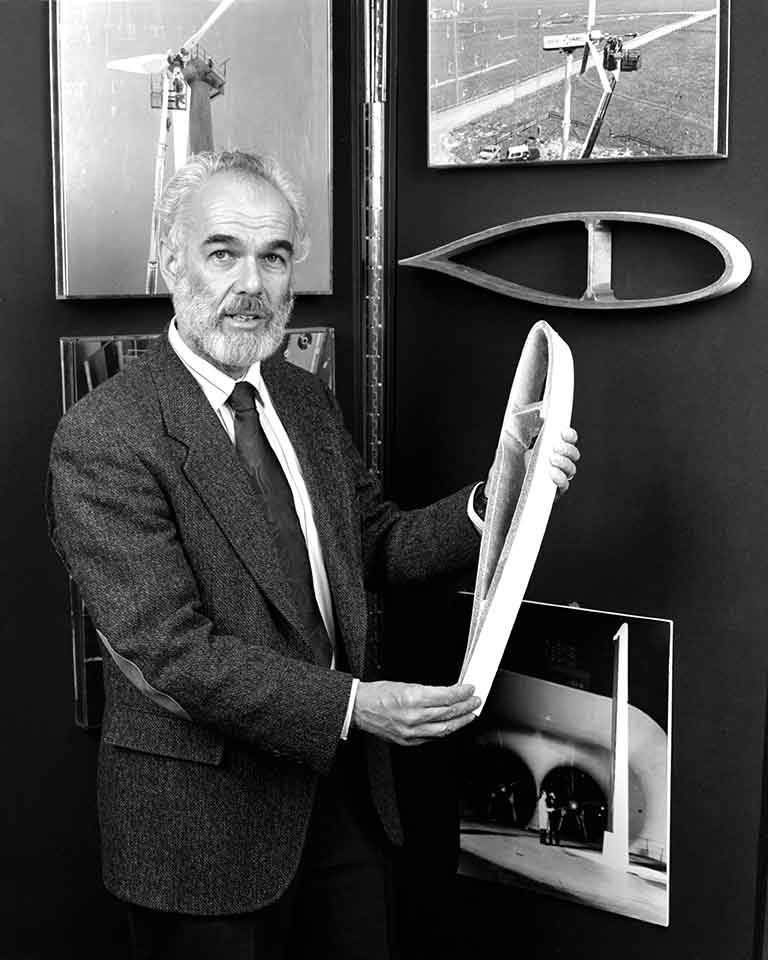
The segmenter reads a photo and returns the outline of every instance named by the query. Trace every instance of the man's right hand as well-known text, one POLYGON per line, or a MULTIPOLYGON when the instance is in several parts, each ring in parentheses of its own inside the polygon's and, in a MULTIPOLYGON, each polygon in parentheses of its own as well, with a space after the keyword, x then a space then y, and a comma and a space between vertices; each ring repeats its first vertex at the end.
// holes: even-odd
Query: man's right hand
POLYGON ((481 700, 473 695, 474 687, 468 684, 457 684, 449 687, 385 681, 359 683, 353 711, 352 726, 402 746, 411 746, 442 738, 467 725, 473 718, 473 712, 481 705, 481 700))

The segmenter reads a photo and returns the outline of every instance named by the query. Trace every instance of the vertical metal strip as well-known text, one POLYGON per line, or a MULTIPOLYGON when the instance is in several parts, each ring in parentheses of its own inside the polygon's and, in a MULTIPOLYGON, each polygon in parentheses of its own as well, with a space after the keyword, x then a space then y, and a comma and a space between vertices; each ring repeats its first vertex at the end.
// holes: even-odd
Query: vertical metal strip
POLYGON ((364 116, 364 242, 363 246, 365 331, 364 335, 365 385, 364 396, 363 453, 366 464, 379 478, 383 473, 385 328, 386 305, 385 274, 385 188, 388 0, 365 0, 365 93, 364 116))
MULTIPOLYGON (((387 42, 388 0, 363 0, 365 15, 365 100, 363 110, 363 242, 362 246, 363 272, 362 282, 364 327, 363 338, 364 371, 362 452, 366 467, 380 480, 384 480, 385 396, 386 300, 385 277, 386 261, 385 182, 386 160, 387 42)), ((369 632, 372 638, 381 638, 384 629, 381 597, 369 592, 369 632)), ((378 668, 383 670, 384 664, 379 659, 378 668)))

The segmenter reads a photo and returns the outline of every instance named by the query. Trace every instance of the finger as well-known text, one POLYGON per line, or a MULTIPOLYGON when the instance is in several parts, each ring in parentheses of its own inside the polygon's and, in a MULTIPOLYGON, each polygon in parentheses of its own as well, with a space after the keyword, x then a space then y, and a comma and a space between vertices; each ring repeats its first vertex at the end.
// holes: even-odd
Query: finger
POLYGON ((575 445, 568 443, 562 443, 553 447, 553 453, 568 457, 570 459, 577 463, 581 456, 579 449, 575 445))
POLYGON ((458 704, 469 699, 474 693, 474 687, 469 684, 457 684, 449 687, 438 686, 414 685, 408 688, 409 706, 414 707, 427 707, 431 706, 442 707, 458 704))
POLYGON ((571 479, 576 475, 576 465, 572 460, 564 456, 556 454, 553 454, 550 459, 551 466, 566 476, 566 478, 571 479))
POLYGON ((574 444, 574 445, 578 443, 578 435, 576 430, 571 427, 568 427, 562 431, 561 435, 563 440, 567 443, 574 444))
POLYGON ((442 739, 456 732, 469 724, 475 719, 473 714, 468 714, 463 716, 455 718, 449 721, 445 721, 438 723, 428 723, 421 726, 418 731, 418 737, 424 739, 442 739))
POLYGON ((427 707, 420 711, 420 722, 425 723, 438 723, 442 721, 449 721, 455 718, 463 716, 476 710, 480 707, 482 702, 479 697, 473 697, 450 706, 436 707, 427 707))
POLYGON ((550 472, 551 478, 562 494, 568 490, 570 481, 568 477, 563 471, 553 467, 550 472))
POLYGON ((396 737, 394 741, 403 746, 417 746, 425 743, 443 739, 455 733, 473 721, 474 715, 469 715, 446 722, 425 724, 417 728, 404 731, 400 737, 396 737))

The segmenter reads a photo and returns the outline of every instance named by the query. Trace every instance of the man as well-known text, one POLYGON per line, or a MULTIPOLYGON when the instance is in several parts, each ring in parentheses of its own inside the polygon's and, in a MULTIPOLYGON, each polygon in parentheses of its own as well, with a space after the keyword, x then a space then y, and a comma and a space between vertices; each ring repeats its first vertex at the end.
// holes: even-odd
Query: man
MULTIPOLYGON (((311 956, 373 960, 393 956, 387 848, 401 839, 386 741, 414 745, 449 735, 469 722, 479 702, 469 686, 433 687, 376 680, 378 654, 368 635, 365 590, 383 583, 419 581, 476 563, 479 537, 468 515, 470 487, 423 510, 404 512, 385 500, 354 450, 333 400, 318 379, 289 365, 277 354, 291 310, 293 265, 307 245, 301 201, 275 162, 235 152, 198 155, 172 179, 163 197, 160 233, 161 268, 177 311, 166 340, 75 406, 59 425, 52 448, 49 504, 52 536, 81 590, 104 644, 106 700, 99 768, 99 804, 105 884, 130 906, 134 957, 244 958, 311 956)), ((552 465, 553 477, 563 490, 575 471, 575 435, 570 431, 552 465)))
POLYGON ((563 809, 558 802, 556 795, 553 791, 547 791, 546 796, 547 826, 547 842, 551 845, 560 845, 560 829, 563 809))

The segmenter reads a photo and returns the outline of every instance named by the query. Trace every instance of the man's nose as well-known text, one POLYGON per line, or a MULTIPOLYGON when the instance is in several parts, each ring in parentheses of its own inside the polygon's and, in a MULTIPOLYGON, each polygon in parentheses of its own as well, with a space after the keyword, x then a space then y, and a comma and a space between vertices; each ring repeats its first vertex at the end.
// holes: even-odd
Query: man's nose
POLYGON ((252 257, 243 257, 241 263, 240 270, 238 276, 238 285, 240 293, 254 294, 260 292, 262 288, 262 282, 259 264, 256 258, 252 257))

